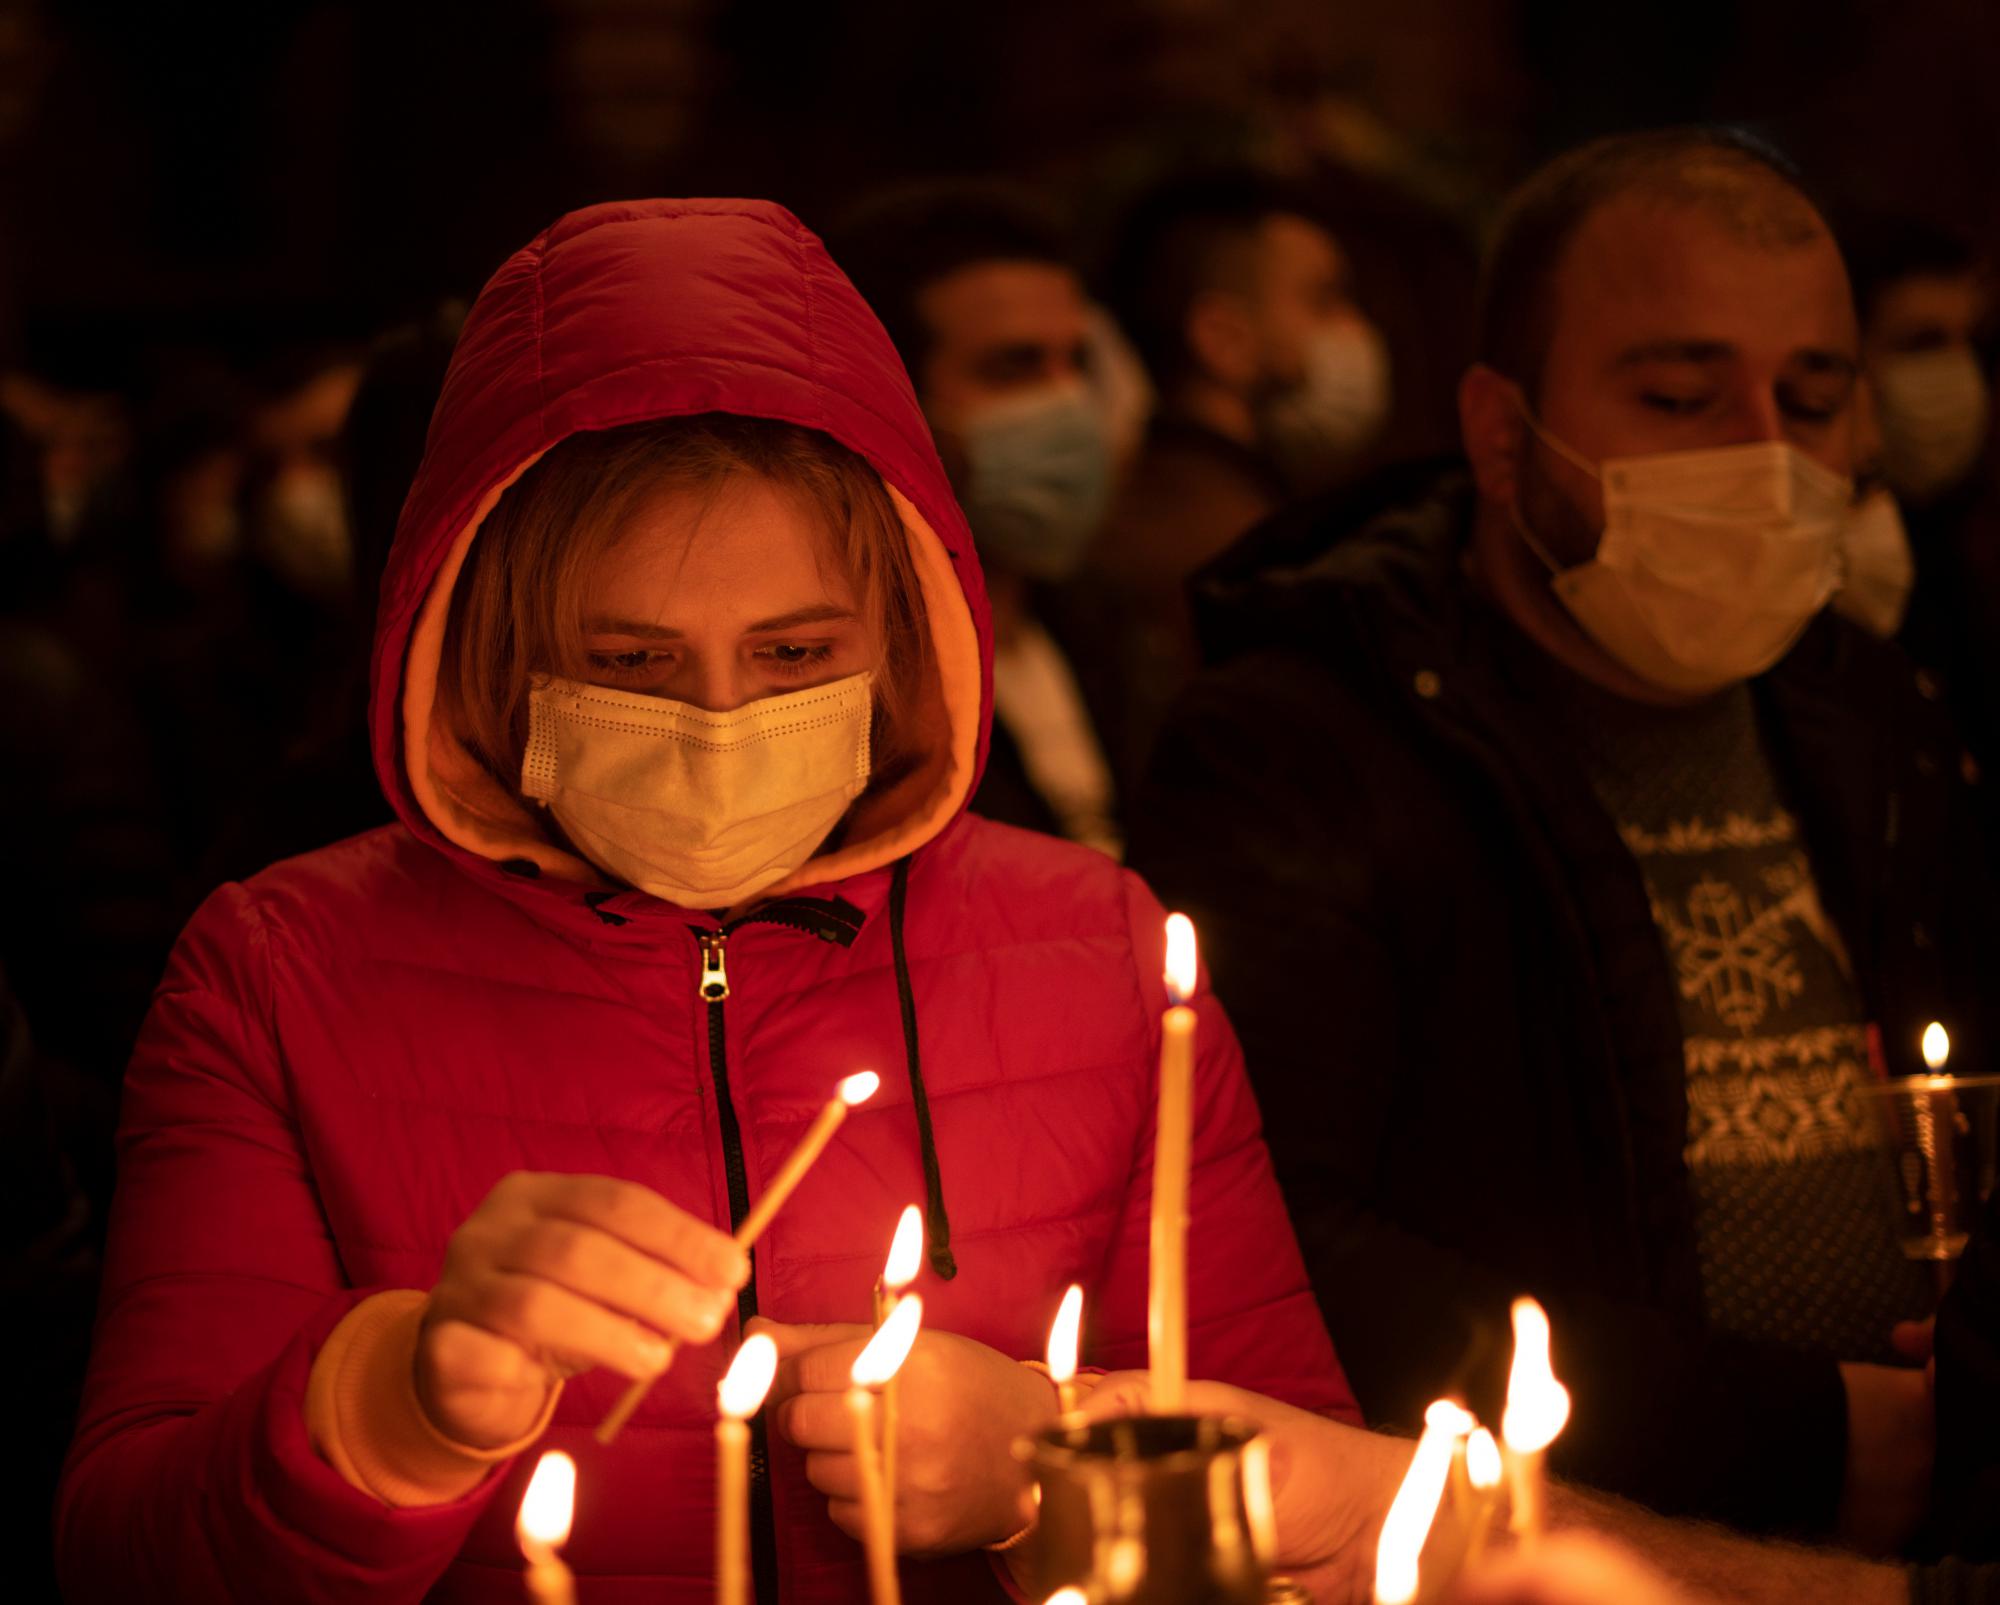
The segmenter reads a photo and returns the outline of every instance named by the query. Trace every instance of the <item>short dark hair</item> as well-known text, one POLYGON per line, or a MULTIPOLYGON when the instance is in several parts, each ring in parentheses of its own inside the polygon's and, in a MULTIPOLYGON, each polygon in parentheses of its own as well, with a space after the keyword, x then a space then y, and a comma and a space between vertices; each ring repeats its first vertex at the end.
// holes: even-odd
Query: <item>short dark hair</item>
POLYGON ((1225 168, 1178 174, 1147 191, 1129 208, 1117 232, 1105 267, 1104 286, 1107 302, 1158 385, 1170 385, 1184 376, 1190 361, 1185 332, 1189 311, 1200 296, 1241 276, 1236 263, 1254 245, 1258 231, 1273 217, 1295 215, 1317 221, 1312 204, 1291 186, 1254 168, 1225 168))
POLYGON ((1853 285, 1857 309, 1864 322, 1871 316, 1881 293, 1893 284, 1912 277, 1954 277, 1984 273, 1990 265, 1970 237, 1934 220, 1908 215, 1879 213, 1841 217, 1836 224, 1853 285))
POLYGON ((917 310, 921 292, 953 272, 975 264, 1000 261, 1031 262, 1073 269, 1072 255, 1057 224, 1030 198, 1004 186, 970 182, 929 182, 883 192, 859 204, 825 234, 828 250, 881 320, 918 389, 933 336, 917 310))
POLYGON ((1508 199, 1491 238, 1481 274, 1477 328, 1477 359, 1520 384, 1534 398, 1555 326, 1554 281, 1565 250, 1587 220, 1606 202, 1634 191, 1710 210, 1747 238, 1779 248, 1803 243, 1827 228, 1794 163, 1758 135, 1730 126, 1692 126, 1615 135, 1595 140, 1559 156, 1531 175, 1508 199))

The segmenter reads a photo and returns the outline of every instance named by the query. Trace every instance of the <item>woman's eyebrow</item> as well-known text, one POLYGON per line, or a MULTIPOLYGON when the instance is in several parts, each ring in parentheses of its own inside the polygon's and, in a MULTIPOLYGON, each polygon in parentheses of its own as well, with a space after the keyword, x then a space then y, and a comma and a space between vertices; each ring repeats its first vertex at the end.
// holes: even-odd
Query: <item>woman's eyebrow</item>
POLYGON ((589 634, 619 635, 648 640, 667 641, 684 639, 685 632, 675 629, 638 621, 607 617, 591 617, 585 621, 584 630, 589 634))
POLYGON ((829 604, 821 604, 800 609, 753 623, 745 628, 747 634, 783 630, 809 624, 848 621, 857 617, 853 610, 829 604))

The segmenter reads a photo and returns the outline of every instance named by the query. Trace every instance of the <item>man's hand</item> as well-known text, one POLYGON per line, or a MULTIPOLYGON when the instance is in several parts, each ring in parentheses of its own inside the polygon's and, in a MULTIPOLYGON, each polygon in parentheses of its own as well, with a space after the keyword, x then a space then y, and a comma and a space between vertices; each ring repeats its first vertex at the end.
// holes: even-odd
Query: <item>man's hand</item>
POLYGON ((669 1363, 669 1340, 707 1342, 719 1333, 749 1272, 748 1260, 727 1235, 639 1185, 610 1177, 516 1172, 502 1180, 453 1236, 424 1316, 415 1361, 417 1395, 425 1413, 444 1435, 471 1447, 494 1448, 516 1439, 533 1424, 556 1377, 603 1365, 628 1377, 655 1376, 669 1363))
POLYGON ((1848 1427, 1845 1482, 1837 1529, 1847 1542, 1866 1553, 1888 1556, 1900 1551, 1919 1527, 1929 1497, 1935 1442, 1935 1419, 1931 1383, 1926 1371, 1847 1362, 1840 1367, 1847 1394, 1848 1427))
MULTIPOLYGON (((1048 1379, 982 1344, 951 1333, 923 1330, 899 1374, 900 1402, 895 1520, 898 1549, 918 1555, 954 1554, 1008 1539, 1027 1521, 1028 1471, 1012 1456, 1013 1441, 1051 1422, 1058 1412, 1055 1391, 1048 1379)), ((832 1520, 858 1538, 863 1525, 859 1476, 852 1450, 853 1420, 846 1407, 852 1364, 872 1333, 861 1325, 785 1325, 757 1318, 747 1330, 767 1332, 778 1344, 780 1365, 768 1405, 778 1431, 806 1453, 806 1475, 828 1499, 832 1520)))
MULTIPOLYGON (((1296 1576, 1321 1601, 1350 1601, 1363 1605, 1371 1599, 1376 1543, 1382 1521, 1414 1453, 1413 1443, 1359 1430, 1224 1383, 1190 1382, 1187 1392, 1189 1413, 1233 1415, 1257 1422, 1269 1440, 1280 1570, 1296 1576)), ((1096 1420, 1146 1413, 1149 1382, 1147 1372, 1125 1372, 1105 1377, 1085 1402, 1081 1413, 1096 1420)))

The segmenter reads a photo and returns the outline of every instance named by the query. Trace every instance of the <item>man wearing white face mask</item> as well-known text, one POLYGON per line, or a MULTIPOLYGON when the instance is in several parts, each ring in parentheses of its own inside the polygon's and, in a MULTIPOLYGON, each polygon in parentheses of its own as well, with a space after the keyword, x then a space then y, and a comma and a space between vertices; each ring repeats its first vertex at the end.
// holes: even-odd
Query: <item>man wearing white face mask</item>
POLYGON ((1954 737, 1901 654, 1829 614, 1852 494, 1858 339, 1841 255, 1782 158, 1728 131, 1682 130, 1607 139, 1558 160, 1524 185, 1501 220, 1486 267, 1479 356, 1459 396, 1467 468, 1389 482, 1359 529, 1314 504, 1273 522, 1214 570, 1197 600, 1211 663, 1170 722, 1136 818, 1134 860, 1200 923, 1240 1031, 1322 1306, 1371 1420, 1406 1423, 1455 1384, 1486 1414, 1504 1387, 1506 1302, 1527 1289, 1549 1305, 1576 1412, 1553 1453, 1558 1470, 1662 1508, 1893 1549, 1916 1526, 1929 1476, 1930 1396, 1891 1333, 1925 1298, 1877 1193, 1878 1140, 1860 1117, 1860 1090, 1875 1074, 1914 1072, 1925 1021, 1950 1020, 1973 1069, 1988 1063, 1982 976, 1994 953, 1986 880, 1954 737))
POLYGON ((1255 171, 1222 170, 1168 180, 1134 205, 1122 226, 1107 277, 1111 300, 1151 373, 1162 398, 1146 442, 1116 501, 1092 565, 1120 598, 1133 703, 1121 769, 1141 769, 1162 716, 1198 660, 1183 589, 1189 576, 1294 497, 1351 475, 1387 422, 1393 395, 1389 353, 1379 329, 1355 303, 1346 256, 1307 198, 1255 171))
POLYGON ((1113 663, 1073 581, 1102 528, 1113 490, 1120 419, 1129 413, 1132 383, 1104 370, 1110 341, 1052 227, 1024 201, 1005 191, 947 184, 891 193, 866 206, 832 237, 837 255, 897 343, 978 546, 993 612, 995 637, 993 750, 973 810, 991 819, 1057 834, 1118 856, 1123 850, 1116 789, 1103 726, 1120 715, 1113 663))

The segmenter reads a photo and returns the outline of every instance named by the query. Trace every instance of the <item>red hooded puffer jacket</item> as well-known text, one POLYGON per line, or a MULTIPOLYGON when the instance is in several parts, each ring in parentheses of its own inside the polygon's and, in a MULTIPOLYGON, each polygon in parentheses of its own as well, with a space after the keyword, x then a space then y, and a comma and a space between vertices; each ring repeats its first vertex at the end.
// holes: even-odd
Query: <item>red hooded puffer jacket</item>
MULTIPOLYGON (((928 1323, 1033 1358, 1066 1282, 1089 1292, 1086 1360, 1112 1368, 1144 1364, 1149 1181, 1162 948, 1161 911, 1137 879, 1092 852, 964 816, 990 713, 988 621, 971 545, 905 376, 880 326, 812 236, 779 207, 732 200, 601 205, 563 219, 506 264, 480 296, 454 358, 382 590, 372 718, 378 770, 402 822, 285 863, 212 895, 181 938, 127 1075, 119 1191, 87 1398, 60 1499, 57 1547, 71 1599, 518 1600, 512 1521, 528 1466, 516 1463, 452 1505, 395 1510, 346 1483, 310 1446, 301 1404, 317 1345, 371 1291, 432 1286, 450 1233, 514 1169, 604 1173, 637 1180, 720 1226, 767 1182, 840 1077, 878 1068, 884 1089, 849 1121, 755 1252, 754 1307, 785 1322, 861 1320, 899 1209, 928 1195, 897 969, 903 955, 956 1277, 924 1276, 928 1323), (822 429, 871 460, 895 495, 923 574, 940 667, 935 762, 783 890, 796 925, 754 920, 729 934, 727 1002, 700 1001, 698 940, 715 919, 610 885, 538 835, 524 807, 474 770, 431 708, 446 599, 466 546, 506 483, 570 432, 713 409, 822 429), (896 862, 907 862, 902 918, 891 911, 896 862)), ((1232 1032, 1203 996, 1191 1244, 1191 1370, 1355 1419, 1272 1179, 1232 1032)), ((572 1560, 586 1601, 710 1598, 713 1390, 736 1336, 682 1355, 613 1449, 589 1437, 622 1385, 604 1374, 570 1383, 549 1434, 581 1467, 572 1560)), ((776 1574, 787 1601, 853 1601, 865 1591, 858 1547, 833 1526, 789 1445, 772 1443, 776 1574)), ((905 1565, 912 1597, 966 1599, 994 1587, 985 1556, 905 1565)))

